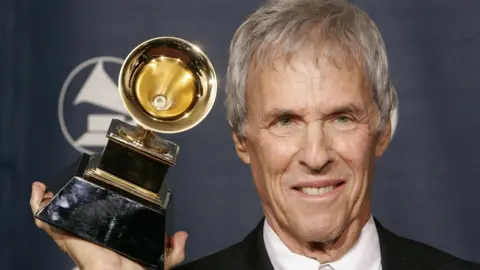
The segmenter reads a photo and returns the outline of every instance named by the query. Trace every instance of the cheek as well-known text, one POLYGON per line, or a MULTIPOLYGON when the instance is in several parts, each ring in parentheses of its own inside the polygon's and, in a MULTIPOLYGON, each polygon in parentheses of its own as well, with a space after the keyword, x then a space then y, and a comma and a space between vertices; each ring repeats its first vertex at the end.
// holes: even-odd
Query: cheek
POLYGON ((343 164, 346 171, 350 178, 350 187, 346 194, 345 200, 351 213, 355 215, 361 212, 364 205, 364 201, 369 197, 367 196, 370 185, 369 179, 372 173, 370 169, 372 161, 372 137, 366 132, 357 132, 359 133, 345 134, 337 137, 334 144, 334 148, 341 160, 340 163, 343 164))
POLYGON ((368 188, 369 184, 369 179, 372 172, 371 168, 373 163, 374 156, 371 155, 374 153, 372 136, 370 136, 368 132, 355 132, 357 133, 345 134, 337 136, 333 146, 336 152, 341 160, 340 163, 343 164, 345 169, 351 178, 351 196, 357 198, 362 196, 368 188))
POLYGON ((256 144, 253 149, 255 150, 255 155, 257 159, 259 164, 261 164, 263 172, 270 176, 275 176, 282 175, 288 168, 292 162, 295 155, 298 151, 298 147, 296 147, 296 143, 293 138, 285 137, 280 137, 274 136, 268 133, 264 135, 258 139, 256 144))
POLYGON ((336 135, 333 144, 333 148, 340 157, 352 170, 356 174, 364 171, 368 168, 368 164, 370 160, 371 152, 372 148, 371 137, 368 133, 364 132, 355 132, 357 133, 346 134, 342 134, 336 135))
POLYGON ((296 153, 299 150, 295 147, 295 143, 288 138, 280 138, 266 134, 261 137, 254 140, 257 143, 250 145, 251 163, 251 167, 255 182, 260 192, 269 194, 269 197, 275 196, 276 193, 281 192, 281 188, 284 181, 284 175, 290 166, 296 153))

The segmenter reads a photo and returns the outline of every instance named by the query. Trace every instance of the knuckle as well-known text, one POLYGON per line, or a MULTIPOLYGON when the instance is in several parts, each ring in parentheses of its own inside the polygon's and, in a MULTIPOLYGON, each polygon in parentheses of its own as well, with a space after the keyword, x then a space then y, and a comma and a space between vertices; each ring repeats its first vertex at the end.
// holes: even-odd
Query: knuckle
POLYGON ((35 224, 38 228, 43 229, 44 226, 42 221, 41 221, 37 219, 35 219, 35 224))

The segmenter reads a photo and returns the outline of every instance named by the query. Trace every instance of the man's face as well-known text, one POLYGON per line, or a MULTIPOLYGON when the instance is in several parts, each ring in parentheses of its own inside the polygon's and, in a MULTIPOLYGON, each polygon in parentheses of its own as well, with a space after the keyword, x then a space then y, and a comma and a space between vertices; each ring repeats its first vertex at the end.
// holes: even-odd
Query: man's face
POLYGON ((238 154, 244 162, 250 164, 255 184, 263 204, 267 220, 275 227, 300 240, 310 242, 327 242, 335 239, 355 220, 367 220, 370 215, 370 189, 375 157, 381 155, 387 146, 389 138, 389 128, 383 133, 378 132, 378 113, 371 92, 366 87, 359 70, 342 65, 338 68, 326 59, 321 59, 316 63, 307 55, 297 55, 287 64, 278 61, 273 69, 266 65, 257 76, 251 78, 247 92, 248 116, 244 141, 234 136, 238 154))

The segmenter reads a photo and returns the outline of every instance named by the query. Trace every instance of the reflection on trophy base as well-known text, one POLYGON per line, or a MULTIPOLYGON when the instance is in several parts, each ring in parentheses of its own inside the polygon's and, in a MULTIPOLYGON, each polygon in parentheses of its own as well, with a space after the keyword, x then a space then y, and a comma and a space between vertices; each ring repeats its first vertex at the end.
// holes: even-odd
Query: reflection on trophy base
POLYGON ((45 222, 83 239, 114 251, 141 264, 158 269, 163 269, 165 224, 167 206, 171 192, 166 190, 163 196, 163 206, 155 202, 135 195, 119 187, 114 186, 98 178, 90 177, 86 172, 93 159, 90 155, 84 154, 76 165, 76 169, 74 175, 67 184, 60 188, 52 200, 37 213, 36 217, 45 222))

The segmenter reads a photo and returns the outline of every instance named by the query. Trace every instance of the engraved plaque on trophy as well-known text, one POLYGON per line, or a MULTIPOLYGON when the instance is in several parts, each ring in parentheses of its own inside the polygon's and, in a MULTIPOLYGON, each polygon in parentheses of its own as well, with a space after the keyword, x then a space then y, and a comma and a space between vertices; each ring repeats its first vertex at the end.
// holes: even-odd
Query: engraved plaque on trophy
POLYGON ((196 46, 182 39, 171 37, 160 37, 143 42, 131 51, 121 67, 119 78, 119 93, 126 110, 138 125, 132 126, 119 120, 113 119, 106 135, 108 141, 102 153, 90 155, 86 154, 81 155, 73 171, 64 181, 55 194, 52 200, 37 212, 36 218, 76 236, 114 251, 145 266, 163 270, 166 213, 172 192, 165 185, 165 178, 170 167, 175 165, 179 149, 178 145, 157 135, 183 132, 197 125, 207 116, 214 104, 217 88, 216 76, 211 63, 205 54, 196 46))

